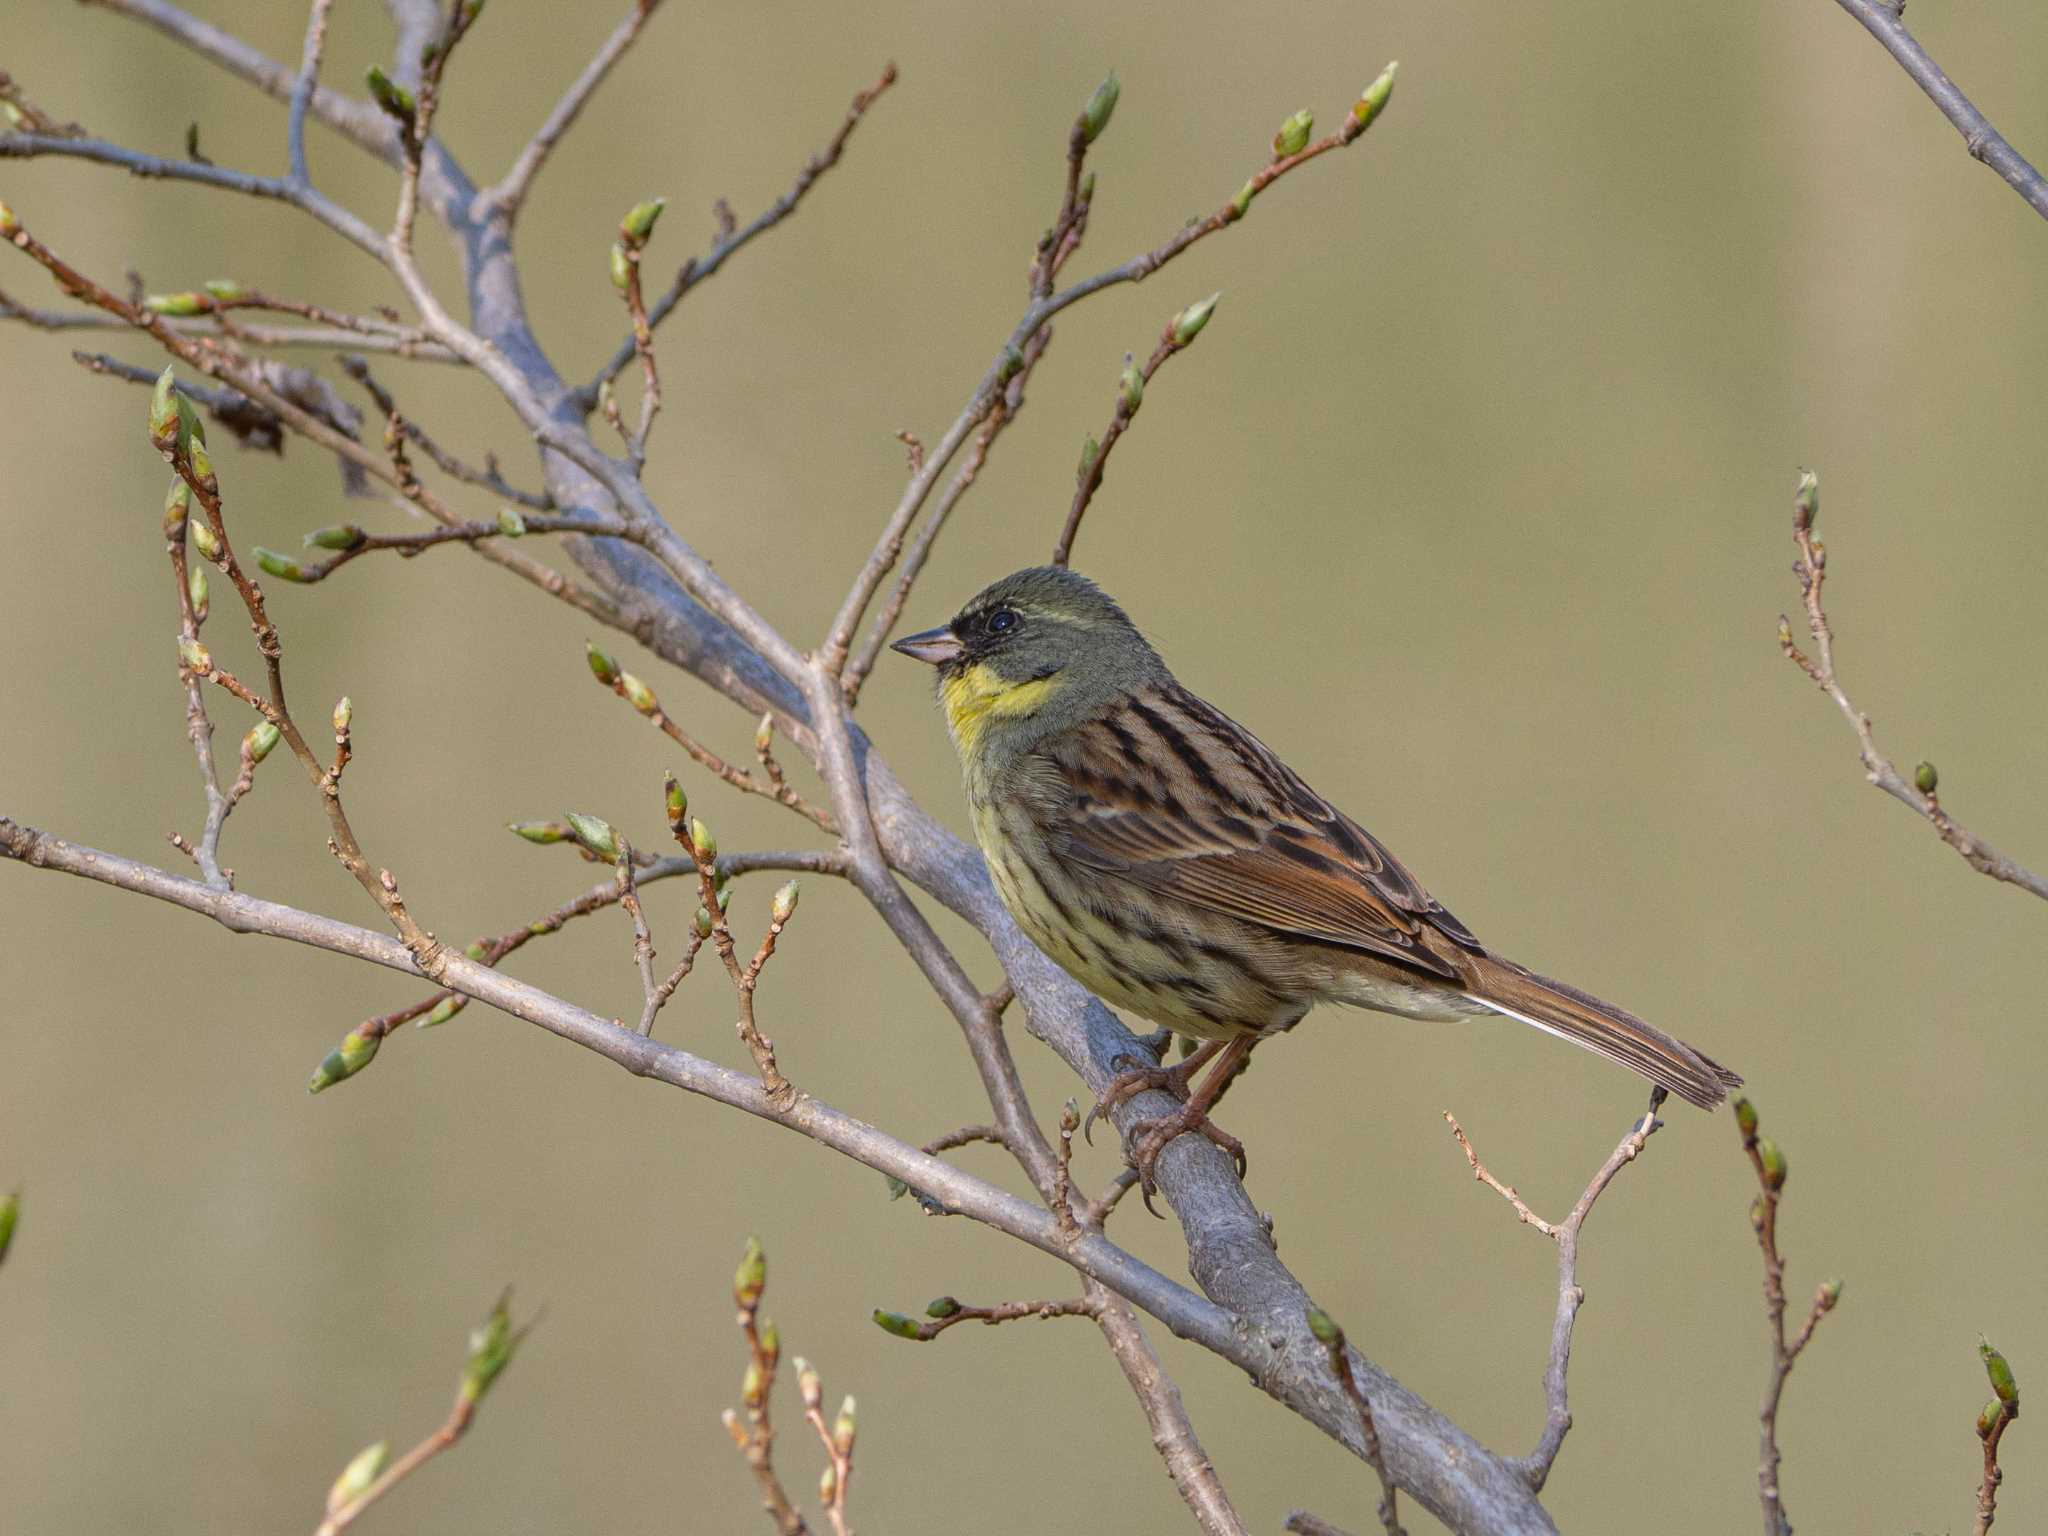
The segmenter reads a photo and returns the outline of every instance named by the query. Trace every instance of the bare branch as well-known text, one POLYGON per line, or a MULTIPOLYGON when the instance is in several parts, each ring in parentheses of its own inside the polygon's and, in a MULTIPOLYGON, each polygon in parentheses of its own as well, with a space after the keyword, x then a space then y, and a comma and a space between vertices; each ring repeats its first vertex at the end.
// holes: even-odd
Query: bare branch
POLYGON ((1827 560, 1825 546, 1812 535, 1818 512, 1818 477, 1803 471, 1795 501, 1793 536, 1799 552, 1793 570, 1798 579, 1816 654, 1809 656, 1794 643, 1789 620, 1781 615, 1779 634, 1780 650, 1835 702, 1856 733, 1866 779, 1931 823, 1939 837, 1979 872, 2048 900, 2048 880, 2010 859, 1955 822, 1936 798, 1938 776, 1932 763, 1921 763, 1910 784, 1876 747, 1869 717, 1852 703, 1838 680, 1834 663, 1832 630, 1821 600, 1827 560))
POLYGON ((293 86, 289 104, 287 135, 290 180, 302 186, 310 187, 311 181, 305 141, 306 116, 311 103, 325 46, 326 31, 333 0, 312 0, 302 50, 300 69, 293 86))
POLYGON ((1977 1422, 1977 1431, 1982 1443, 1983 1468, 1979 1486, 1973 1536, 1987 1536, 1995 1522, 1997 1493, 2004 1475, 1997 1459, 2003 1435, 2020 1411, 2020 1395, 2016 1379, 2003 1355, 1991 1345, 1988 1339, 1982 1339, 1979 1346, 1980 1357, 1986 1369, 1994 1395, 1981 1412, 1977 1422))

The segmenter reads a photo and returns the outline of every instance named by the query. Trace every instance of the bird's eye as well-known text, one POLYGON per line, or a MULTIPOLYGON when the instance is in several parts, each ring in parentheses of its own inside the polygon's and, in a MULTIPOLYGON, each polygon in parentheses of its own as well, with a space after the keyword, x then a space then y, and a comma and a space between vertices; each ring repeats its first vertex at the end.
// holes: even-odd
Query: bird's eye
POLYGON ((992 634, 1001 634, 1014 628, 1018 621, 1018 616, 1013 610, 1002 608, 991 613, 986 623, 987 631, 992 634))

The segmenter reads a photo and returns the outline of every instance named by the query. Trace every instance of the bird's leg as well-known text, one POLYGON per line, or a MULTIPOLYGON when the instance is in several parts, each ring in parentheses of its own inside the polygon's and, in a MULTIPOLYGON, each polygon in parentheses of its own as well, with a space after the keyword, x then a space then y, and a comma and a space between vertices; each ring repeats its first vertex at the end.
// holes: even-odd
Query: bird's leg
POLYGON ((1092 1144, 1092 1126, 1098 1118, 1105 1118, 1124 1101, 1136 1093, 1159 1088, 1185 1100, 1189 1096, 1193 1079, 1202 1066, 1214 1058, 1224 1045, 1223 1041, 1211 1041, 1203 1044, 1176 1067, 1138 1066, 1129 1055, 1120 1056, 1114 1064, 1128 1067, 1108 1084, 1090 1111, 1084 1126, 1084 1138, 1092 1144))
POLYGON ((1250 1034, 1233 1038, 1216 1050, 1200 1052, 1185 1065, 1213 1060, 1215 1065, 1178 1110, 1164 1116, 1134 1124, 1130 1161, 1139 1176, 1142 1196, 1149 1210, 1154 1210, 1150 1198, 1157 1188, 1153 1170, 1163 1149, 1182 1134, 1198 1131, 1232 1156, 1241 1179, 1249 1166, 1242 1142, 1210 1123, 1207 1114, 1237 1074, 1260 1037, 1250 1034))

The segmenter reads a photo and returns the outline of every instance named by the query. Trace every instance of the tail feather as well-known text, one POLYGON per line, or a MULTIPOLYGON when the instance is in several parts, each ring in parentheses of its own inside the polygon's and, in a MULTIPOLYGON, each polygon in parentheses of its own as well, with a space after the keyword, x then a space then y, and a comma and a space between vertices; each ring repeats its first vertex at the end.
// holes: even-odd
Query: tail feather
POLYGON ((1570 986, 1485 955, 1469 966, 1466 996, 1475 1003, 1566 1040, 1623 1065, 1703 1109, 1715 1109, 1743 1079, 1681 1041, 1621 1009, 1570 986))

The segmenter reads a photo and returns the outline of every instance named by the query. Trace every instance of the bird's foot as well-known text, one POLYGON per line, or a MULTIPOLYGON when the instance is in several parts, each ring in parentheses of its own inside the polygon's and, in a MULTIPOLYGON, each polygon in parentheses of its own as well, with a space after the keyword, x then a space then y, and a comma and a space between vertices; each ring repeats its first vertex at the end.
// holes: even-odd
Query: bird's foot
POLYGON ((1232 1158, 1240 1180, 1246 1175, 1248 1168, 1247 1154, 1242 1141, 1217 1127, 1208 1117, 1208 1104, 1192 1100, 1167 1115, 1138 1122, 1132 1126, 1131 1163, 1138 1175, 1143 1203, 1154 1216, 1160 1215, 1151 1201, 1158 1188, 1154 1172, 1157 1160, 1167 1145, 1182 1135, 1192 1132, 1203 1135, 1232 1158))
POLYGON ((1222 1046, 1211 1041, 1176 1066, 1139 1065, 1128 1055, 1118 1057, 1113 1064, 1124 1069, 1106 1087, 1089 1112, 1083 1128, 1085 1138, 1092 1146, 1092 1126, 1099 1119, 1106 1119, 1118 1106, 1137 1093, 1156 1089, 1166 1091, 1185 1101, 1190 1095, 1192 1082, 1199 1069, 1215 1056, 1222 1046))

